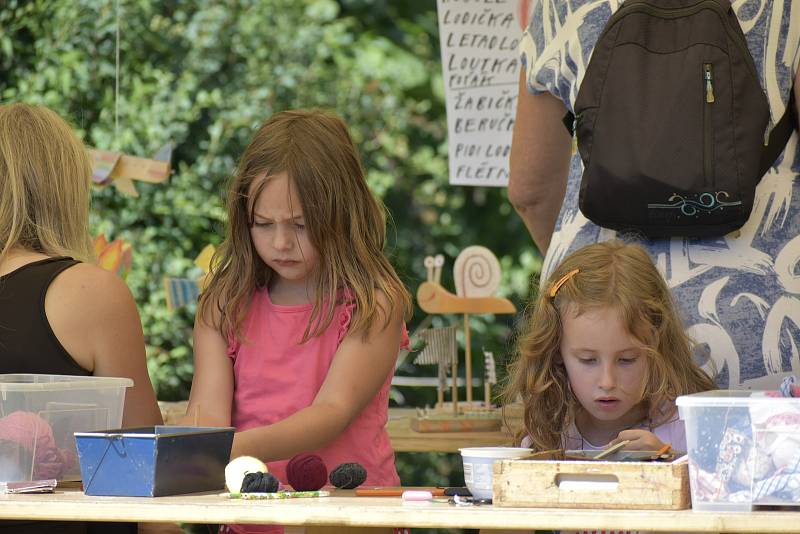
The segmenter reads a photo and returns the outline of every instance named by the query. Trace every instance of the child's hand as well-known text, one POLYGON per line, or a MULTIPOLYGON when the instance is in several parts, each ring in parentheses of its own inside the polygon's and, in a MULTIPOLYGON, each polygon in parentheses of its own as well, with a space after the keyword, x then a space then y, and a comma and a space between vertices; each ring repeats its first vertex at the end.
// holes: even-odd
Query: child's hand
POLYGON ((629 440, 630 442, 623 448, 626 450, 632 450, 659 451, 665 444, 655 434, 649 431, 640 429, 625 430, 619 433, 618 437, 611 441, 608 445, 608 447, 612 446, 622 441, 629 440))

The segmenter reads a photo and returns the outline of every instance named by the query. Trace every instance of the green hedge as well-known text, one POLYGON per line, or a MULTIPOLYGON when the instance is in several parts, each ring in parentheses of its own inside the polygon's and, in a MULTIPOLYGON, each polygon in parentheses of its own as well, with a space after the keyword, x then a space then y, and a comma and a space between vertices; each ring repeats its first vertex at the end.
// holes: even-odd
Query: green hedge
MULTIPOLYGON (((92 200, 92 230, 132 243, 135 263, 127 280, 137 300, 146 336, 149 370, 161 400, 186 399, 192 375, 191 331, 194 310, 167 311, 161 277, 198 275, 192 261, 206 243, 219 244, 224 223, 223 188, 254 128, 272 112, 294 107, 332 107, 346 119, 361 150, 371 187, 386 203, 392 215, 388 252, 412 294, 425 276, 422 256, 442 252, 448 257, 442 283, 452 289, 452 261, 462 248, 477 243, 493 248, 505 269, 501 292, 521 305, 527 297, 530 277, 540 271, 540 257, 502 188, 471 188, 448 186, 446 128, 434 0, 403 2, 352 0, 261 0, 193 1, 119 0, 119 11, 114 0, 6 0, 0 7, 0 99, 44 104, 69 117, 89 145, 147 157, 168 141, 175 143, 174 173, 165 185, 137 184, 140 198, 124 197, 113 188, 98 190, 92 200), (120 33, 119 98, 115 99, 115 58, 117 19, 120 33), (118 109, 119 127, 115 129, 115 105, 118 109)), ((490 348, 499 356, 507 353, 512 317, 475 317, 472 324, 476 375, 482 370, 481 346, 490 348)), ((395 402, 420 406, 435 399, 432 390, 405 388, 394 391, 395 402)), ((405 366, 401 373, 432 375, 432 371, 405 366)), ((410 329, 424 317, 418 309, 410 329)))

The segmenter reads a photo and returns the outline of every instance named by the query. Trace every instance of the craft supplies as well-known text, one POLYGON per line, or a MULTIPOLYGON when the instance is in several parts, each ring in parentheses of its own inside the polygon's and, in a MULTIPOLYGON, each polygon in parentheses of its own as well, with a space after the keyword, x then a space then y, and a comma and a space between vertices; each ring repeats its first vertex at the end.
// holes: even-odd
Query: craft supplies
POLYGON ((311 498, 328 497, 331 495, 330 491, 324 490, 318 490, 314 491, 279 491, 271 493, 227 493, 222 495, 230 499, 253 500, 276 500, 298 498, 311 498))
POLYGON ((53 493, 57 484, 57 480, 53 479, 48 479, 46 480, 35 480, 20 482, 0 482, 0 493, 13 494, 49 493, 53 493))
POLYGON ((460 449, 462 457, 465 483, 475 499, 492 499, 493 475, 493 465, 496 460, 520 457, 530 453, 532 449, 517 447, 475 447, 460 449))
POLYGON ((2 374, 0 378, 0 474, 0 480, 10 482, 47 479, 80 481, 80 471, 73 432, 112 427, 121 425, 125 391, 134 381, 125 378, 35 374, 2 374))
POLYGON ((429 501, 433 499, 433 495, 431 491, 423 490, 407 490, 402 493, 401 497, 403 501, 429 501))
POLYGON ((247 473, 242 482, 240 492, 245 493, 273 493, 279 490, 280 482, 273 474, 266 472, 254 472, 252 473, 247 473))
POLYGON ((637 462, 670 462, 677 458, 679 453, 671 449, 670 445, 666 445, 659 450, 627 450, 616 448, 612 451, 607 450, 569 450, 547 451, 532 454, 519 459, 540 460, 546 458, 562 460, 587 461, 637 462))
POLYGON ((229 492, 238 492, 242 491, 242 484, 245 477, 248 473, 256 473, 258 472, 267 473, 268 471, 266 464, 257 458, 249 456, 240 456, 230 461, 226 466, 224 471, 225 477, 225 485, 229 492))
POLYGON ((599 460, 604 458, 622 449, 631 442, 630 440, 624 440, 616 444, 605 449, 598 454, 594 458, 595 460, 599 460))
POLYGON ((365 482, 367 477, 367 471, 363 466, 357 463, 343 463, 338 466, 330 473, 329 480, 332 485, 341 489, 353 489, 359 486, 365 482))
POLYGON ((690 470, 693 508, 703 510, 748 511, 759 505, 800 506, 800 398, 792 397, 794 380, 787 380, 780 391, 714 391, 678 397, 677 402, 681 418, 685 420, 690 470))
POLYGON ((356 496, 373 497, 402 496, 404 492, 411 490, 417 490, 429 492, 433 496, 445 496, 446 488, 422 487, 362 487, 356 489, 355 492, 356 496))
POLYGON ((230 427, 206 427, 151 426, 138 428, 75 433, 84 491, 88 495, 125 496, 148 496, 153 497, 223 489, 225 483, 225 467, 229 458, 233 439, 234 429, 230 427))
POLYGON ((288 481, 292 488, 298 491, 311 491, 318 490, 324 486, 328 480, 328 471, 323 461, 319 456, 314 454, 303 453, 295 456, 289 461, 286 467, 286 472, 288 481))

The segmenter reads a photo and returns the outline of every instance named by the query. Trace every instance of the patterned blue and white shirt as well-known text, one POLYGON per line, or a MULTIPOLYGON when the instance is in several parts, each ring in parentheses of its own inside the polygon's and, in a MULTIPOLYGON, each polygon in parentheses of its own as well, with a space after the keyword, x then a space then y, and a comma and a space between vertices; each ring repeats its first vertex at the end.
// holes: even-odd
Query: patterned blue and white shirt
MULTIPOLYGON (((722 388, 775 389, 785 375, 800 375, 800 176, 800 147, 796 130, 776 166, 763 177, 757 189, 752 214, 738 236, 709 239, 676 238, 643 242, 671 288, 691 337, 699 343, 698 360, 722 388)), ((610 16, 621 4, 621 0, 539 0, 534 6, 529 25, 519 46, 531 93, 550 92, 572 109, 596 39, 610 16)), ((796 0, 735 0, 733 4, 769 102, 773 125, 784 114, 800 59, 800 3, 796 0)), ((566 194, 545 260, 543 280, 564 257, 584 245, 613 238, 616 232, 598 227, 584 217, 578 209, 578 194, 583 168, 578 152, 572 157, 566 194)))

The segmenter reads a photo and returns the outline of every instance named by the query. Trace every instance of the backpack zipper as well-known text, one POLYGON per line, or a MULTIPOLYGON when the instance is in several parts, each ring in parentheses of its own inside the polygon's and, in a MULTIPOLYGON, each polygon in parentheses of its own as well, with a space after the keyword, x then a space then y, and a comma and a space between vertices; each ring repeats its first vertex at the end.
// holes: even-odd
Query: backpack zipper
POLYGON ((610 18, 598 41, 599 42, 603 37, 620 19, 629 14, 637 12, 641 12, 666 18, 678 18, 696 13, 706 9, 711 9, 721 18, 726 31, 743 54, 746 63, 750 71, 760 86, 760 82, 755 65, 743 35, 735 31, 728 22, 726 15, 717 0, 703 0, 691 6, 680 8, 662 8, 640 3, 623 4, 610 18))
POLYGON ((713 160, 712 156, 713 148, 713 125, 712 106, 715 100, 714 91, 713 64, 704 62, 702 70, 704 86, 703 129, 703 157, 704 181, 707 189, 713 187, 713 160))

